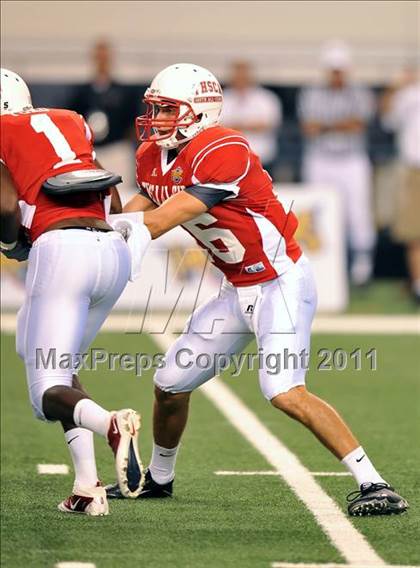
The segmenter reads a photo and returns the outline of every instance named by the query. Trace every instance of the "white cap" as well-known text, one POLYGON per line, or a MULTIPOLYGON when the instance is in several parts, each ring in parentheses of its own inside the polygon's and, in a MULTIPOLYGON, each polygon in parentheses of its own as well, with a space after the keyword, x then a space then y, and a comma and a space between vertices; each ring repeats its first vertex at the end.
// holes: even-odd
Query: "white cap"
POLYGON ((341 41, 331 41, 324 45, 321 52, 321 64, 326 69, 331 69, 346 70, 350 67, 352 62, 351 51, 348 45, 341 41))

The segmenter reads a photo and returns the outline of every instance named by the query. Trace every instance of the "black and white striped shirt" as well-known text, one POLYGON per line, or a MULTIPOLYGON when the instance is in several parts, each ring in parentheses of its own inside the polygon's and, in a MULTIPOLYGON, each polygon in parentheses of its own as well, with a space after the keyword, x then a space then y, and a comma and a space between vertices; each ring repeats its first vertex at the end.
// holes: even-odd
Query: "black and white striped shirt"
MULTIPOLYGON (((299 96, 298 105, 298 114, 301 122, 316 122, 332 126, 338 122, 350 119, 358 119, 366 123, 372 118, 375 107, 374 98, 372 92, 365 88, 348 85, 341 89, 334 89, 327 86, 314 86, 303 89, 299 96)), ((325 154, 338 154, 343 155, 355 153, 364 153, 366 149, 366 141, 364 132, 328 132, 306 139, 306 152, 325 154)))

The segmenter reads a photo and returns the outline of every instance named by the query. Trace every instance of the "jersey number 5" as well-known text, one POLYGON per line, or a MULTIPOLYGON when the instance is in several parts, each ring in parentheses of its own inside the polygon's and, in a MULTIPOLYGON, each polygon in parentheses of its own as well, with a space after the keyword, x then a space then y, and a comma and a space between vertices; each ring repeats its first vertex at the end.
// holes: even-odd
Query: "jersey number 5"
POLYGON ((226 263, 233 264, 241 262, 245 254, 245 249, 233 232, 227 229, 215 228, 202 228, 202 226, 208 226, 218 221, 217 218, 208 213, 204 213, 197 218, 182 224, 188 231, 195 236, 198 241, 214 255, 226 263))
POLYGON ((47 114, 33 114, 30 119, 30 123, 35 132, 44 134, 52 146, 55 152, 60 159, 52 168, 56 169, 66 165, 81 163, 81 159, 76 159, 76 153, 71 148, 68 142, 60 130, 47 114))

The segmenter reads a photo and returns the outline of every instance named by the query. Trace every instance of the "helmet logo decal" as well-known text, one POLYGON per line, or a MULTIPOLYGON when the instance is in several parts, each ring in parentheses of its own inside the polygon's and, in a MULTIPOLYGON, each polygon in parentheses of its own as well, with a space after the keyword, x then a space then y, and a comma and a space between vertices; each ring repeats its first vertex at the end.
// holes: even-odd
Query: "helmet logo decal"
POLYGON ((221 94, 222 92, 220 85, 215 81, 201 81, 200 84, 201 90, 201 94, 210 93, 217 93, 221 94))
POLYGON ((222 102, 223 99, 221 95, 216 95, 218 96, 207 96, 195 97, 194 99, 194 103, 221 102, 222 102))

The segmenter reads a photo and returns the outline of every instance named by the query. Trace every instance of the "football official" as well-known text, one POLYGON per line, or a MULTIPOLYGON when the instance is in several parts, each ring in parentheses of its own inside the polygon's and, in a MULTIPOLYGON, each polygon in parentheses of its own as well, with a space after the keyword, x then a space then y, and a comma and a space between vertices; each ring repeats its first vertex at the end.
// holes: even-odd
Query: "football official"
POLYGON ((374 112, 374 103, 373 96, 367 89, 353 85, 349 80, 349 72, 351 61, 350 51, 346 45, 335 42, 326 46, 322 53, 321 62, 326 76, 323 85, 308 87, 301 92, 298 103, 298 111, 305 140, 305 146, 303 168, 303 178, 306 183, 332 185, 340 192, 344 208, 350 255, 350 280, 355 285, 363 285, 369 282, 373 269, 373 250, 375 242, 371 197, 371 167, 366 148, 366 127, 374 112))

